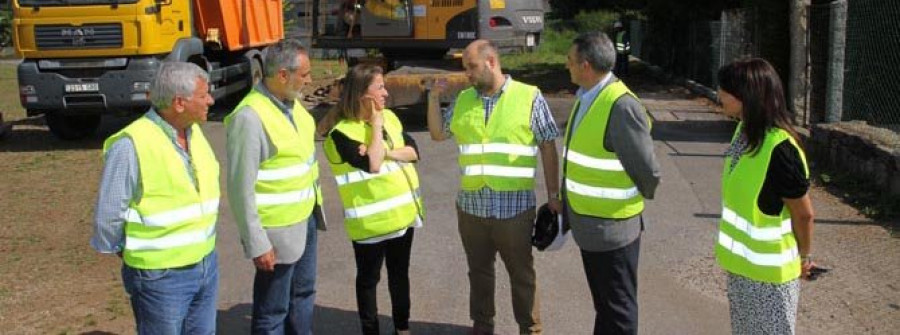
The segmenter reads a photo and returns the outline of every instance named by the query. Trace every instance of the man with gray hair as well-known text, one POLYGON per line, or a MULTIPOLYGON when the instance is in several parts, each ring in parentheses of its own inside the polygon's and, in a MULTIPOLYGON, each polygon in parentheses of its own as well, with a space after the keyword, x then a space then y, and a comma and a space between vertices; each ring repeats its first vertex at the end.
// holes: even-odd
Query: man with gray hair
POLYGON ((603 33, 589 32, 576 37, 568 53, 566 66, 573 82, 579 86, 576 103, 570 116, 564 139, 562 194, 566 220, 580 249, 584 267, 596 312, 594 334, 636 334, 638 317, 637 296, 637 274, 641 233, 644 228, 643 212, 645 199, 652 199, 660 178, 659 170, 650 133, 650 118, 640 101, 611 71, 616 58, 616 52, 610 39, 603 33))
POLYGON ((99 252, 117 255, 123 259, 122 276, 125 288, 130 296, 138 334, 214 334, 216 325, 216 303, 218 284, 217 255, 215 249, 216 226, 219 198, 219 165, 210 146, 198 125, 206 122, 208 109, 214 102, 209 92, 208 74, 194 63, 167 62, 162 64, 151 87, 150 98, 153 107, 141 117, 106 140, 104 144, 104 166, 94 218, 94 233, 90 245, 99 252))
POLYGON ((287 39, 267 48, 265 59, 264 77, 225 119, 228 163, 227 185, 229 202, 238 228, 246 257, 251 258, 256 268, 253 290, 253 306, 251 329, 252 334, 311 334, 315 294, 316 256, 316 229, 320 224, 325 227, 320 207, 322 197, 318 185, 318 166, 316 161, 314 140, 315 126, 313 118, 299 102, 300 89, 310 81, 311 64, 305 48, 297 40, 287 39))

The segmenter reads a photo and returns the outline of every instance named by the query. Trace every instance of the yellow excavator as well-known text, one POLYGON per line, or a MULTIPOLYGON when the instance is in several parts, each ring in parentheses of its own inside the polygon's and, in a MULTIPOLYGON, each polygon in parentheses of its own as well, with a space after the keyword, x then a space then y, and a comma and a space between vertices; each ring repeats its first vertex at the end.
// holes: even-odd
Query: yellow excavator
POLYGON ((545 4, 543 0, 312 0, 310 26, 312 47, 326 49, 377 49, 383 57, 381 61, 391 71, 385 76, 386 84, 391 92, 390 106, 407 105, 424 102, 425 84, 441 78, 449 84, 442 100, 452 98, 457 91, 469 85, 465 76, 457 70, 447 70, 449 62, 445 60, 449 50, 463 48, 475 39, 490 39, 503 51, 531 51, 539 44, 544 25, 545 4))

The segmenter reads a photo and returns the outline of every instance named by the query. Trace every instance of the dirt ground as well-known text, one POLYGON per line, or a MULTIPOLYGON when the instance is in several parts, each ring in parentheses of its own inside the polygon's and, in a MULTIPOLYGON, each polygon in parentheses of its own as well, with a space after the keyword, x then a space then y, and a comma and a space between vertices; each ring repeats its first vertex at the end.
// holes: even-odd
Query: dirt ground
MULTIPOLYGON (((92 230, 93 209, 102 164, 100 148, 104 137, 127 120, 106 120, 103 130, 90 139, 68 142, 58 140, 51 136, 40 118, 14 120, 14 131, 0 142, 0 261, 0 332, 12 334, 133 333, 132 311, 120 281, 120 262, 115 256, 100 256, 88 244, 92 230)), ((898 240, 886 232, 886 228, 862 217, 820 187, 813 187, 812 196, 824 201, 818 212, 831 220, 821 228, 817 243, 825 264, 851 264, 829 279, 806 285, 800 313, 800 324, 825 333, 833 333, 833 329, 819 328, 834 322, 837 313, 851 313, 851 333, 892 333, 900 320, 899 290, 900 266, 897 259, 898 240), (859 241, 869 241, 869 245, 854 245, 859 241)), ((555 67, 540 73, 513 73, 524 81, 539 82, 546 95, 571 96, 572 90, 565 68, 555 67)), ((690 96, 684 89, 637 76, 627 79, 633 91, 678 94, 707 103, 706 99, 690 96)), ((331 82, 331 78, 323 76, 307 89, 309 94, 316 88, 331 82)), ((690 276, 683 280, 690 286, 690 276)), ((709 264, 708 259, 697 264, 709 264)))
MULTIPOLYGON (((0 334, 71 334, 99 330, 123 334, 133 332, 132 312, 121 282, 120 261, 117 257, 100 255, 90 248, 89 241, 92 231, 93 210, 102 167, 101 154, 102 140, 116 129, 127 123, 128 119, 105 119, 98 134, 88 139, 77 141, 62 141, 54 138, 44 124, 43 118, 20 118, 11 120, 13 131, 0 140, 0 228, 0 334)), ((315 89, 332 83, 334 76, 322 73, 314 83, 303 90, 305 94, 312 95, 315 89)), ((229 110, 226 106, 214 106, 216 111, 229 110)), ((221 119, 221 114, 212 117, 221 119)))

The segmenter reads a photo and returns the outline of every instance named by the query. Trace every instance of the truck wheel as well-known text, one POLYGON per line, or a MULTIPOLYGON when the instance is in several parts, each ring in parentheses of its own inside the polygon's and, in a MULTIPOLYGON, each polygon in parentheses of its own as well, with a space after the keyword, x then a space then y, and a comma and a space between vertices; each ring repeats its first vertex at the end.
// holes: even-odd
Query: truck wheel
POLYGON ((61 139, 66 140, 75 140, 84 138, 95 133, 100 123, 101 115, 65 115, 59 112, 50 112, 45 115, 46 122, 52 134, 61 139))

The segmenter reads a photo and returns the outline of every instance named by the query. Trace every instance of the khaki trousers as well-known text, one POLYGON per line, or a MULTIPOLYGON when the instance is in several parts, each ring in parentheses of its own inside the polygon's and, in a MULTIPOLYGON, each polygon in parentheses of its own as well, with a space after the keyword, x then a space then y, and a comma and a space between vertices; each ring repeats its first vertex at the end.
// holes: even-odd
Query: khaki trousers
POLYGON ((468 214, 457 208, 459 232, 465 251, 469 268, 470 294, 470 315, 477 331, 493 332, 495 311, 494 295, 495 289, 495 255, 499 253, 509 275, 514 316, 520 328, 520 334, 541 334, 541 327, 538 296, 536 286, 536 275, 533 262, 531 239, 532 229, 535 217, 534 209, 527 210, 509 219, 482 218, 468 214))

